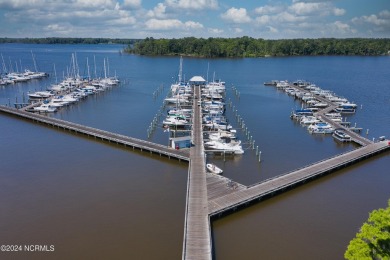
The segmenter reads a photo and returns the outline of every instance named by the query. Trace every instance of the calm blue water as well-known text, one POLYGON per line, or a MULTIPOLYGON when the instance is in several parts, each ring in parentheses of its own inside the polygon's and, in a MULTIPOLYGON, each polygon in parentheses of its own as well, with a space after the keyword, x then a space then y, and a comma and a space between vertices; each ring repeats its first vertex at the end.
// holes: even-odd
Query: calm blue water
MULTIPOLYGON (((32 243, 55 244, 55 258, 108 258, 130 256, 146 259, 176 259, 181 257, 187 168, 186 164, 137 153, 0 114, 1 135, 0 140, 0 207, 1 243, 32 243)), ((253 150, 248 149, 243 156, 231 158, 215 157, 209 159, 224 169, 224 175, 244 184, 251 184, 354 148, 353 144, 339 145, 331 137, 313 136, 289 119, 290 110, 301 107, 300 103, 272 87, 263 86, 263 82, 275 79, 297 80, 304 79, 347 98, 360 105, 358 111, 347 119, 365 130, 361 133, 371 139, 390 135, 390 57, 294 57, 288 58, 230 59, 207 59, 185 58, 183 72, 187 79, 197 74, 211 79, 213 74, 226 82, 228 96, 247 126, 262 154, 260 164, 253 150), (239 100, 233 93, 230 86, 235 86, 241 94, 239 100)), ((213 229, 217 259, 256 259, 260 257, 266 259, 340 259, 348 243, 372 209, 385 206, 389 196, 388 154, 378 158, 357 165, 215 222, 213 229)), ((6 66, 34 68, 30 51, 34 53, 39 69, 52 75, 46 79, 0 87, 0 105, 21 101, 27 92, 44 89, 55 82, 54 63, 58 82, 70 67, 72 53, 76 54, 81 74, 87 75, 87 57, 91 73, 103 76, 103 59, 108 59, 110 76, 116 74, 122 81, 121 85, 51 115, 66 120, 147 140, 147 128, 160 108, 171 83, 176 79, 179 67, 179 57, 146 57, 120 54, 121 45, 39 45, 7 44, 0 47, 6 66), (163 92, 154 99, 152 93, 161 86, 165 86, 163 92)), ((158 127, 149 140, 166 145, 169 137, 158 127)), ((227 108, 231 124, 238 126, 231 110, 227 108)), ((246 138, 242 131, 237 131, 245 144, 246 138)))

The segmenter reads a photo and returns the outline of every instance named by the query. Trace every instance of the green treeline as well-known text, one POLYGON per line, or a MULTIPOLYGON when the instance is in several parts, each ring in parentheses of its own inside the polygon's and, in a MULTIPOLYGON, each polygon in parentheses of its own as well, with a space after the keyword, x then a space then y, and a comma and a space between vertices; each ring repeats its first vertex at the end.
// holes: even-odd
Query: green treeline
POLYGON ((209 39, 191 37, 176 39, 160 39, 148 38, 138 41, 133 45, 129 45, 125 51, 131 53, 143 55, 177 55, 218 58, 219 57, 258 57, 275 56, 330 55, 385 55, 389 54, 390 48, 390 39, 376 39, 358 38, 338 39, 332 38, 310 39, 289 39, 275 40, 255 39, 247 36, 239 38, 207 38, 209 39))
POLYGON ((367 221, 363 225, 360 229, 355 238, 351 240, 345 253, 344 256, 346 259, 353 260, 357 259, 362 260, 380 259, 385 260, 390 260, 390 201, 389 199, 387 208, 375 210, 370 213, 367 221))
POLYGON ((390 39, 356 38, 341 39, 331 38, 309 39, 288 39, 274 40, 256 39, 246 36, 238 38, 201 38, 189 37, 177 39, 155 39, 151 37, 144 39, 121 39, 99 38, 63 38, 59 37, 37 38, 0 38, 0 43, 23 43, 46 44, 123 44, 128 46, 124 50, 125 52, 143 55, 179 55, 200 57, 223 58, 252 57, 283 56, 304 56, 327 55, 390 55, 390 39))
POLYGON ((0 43, 20 43, 43 44, 122 44, 133 45, 136 41, 140 41, 139 40, 131 39, 121 39, 99 38, 68 38, 54 37, 50 37, 48 38, 0 38, 0 43))

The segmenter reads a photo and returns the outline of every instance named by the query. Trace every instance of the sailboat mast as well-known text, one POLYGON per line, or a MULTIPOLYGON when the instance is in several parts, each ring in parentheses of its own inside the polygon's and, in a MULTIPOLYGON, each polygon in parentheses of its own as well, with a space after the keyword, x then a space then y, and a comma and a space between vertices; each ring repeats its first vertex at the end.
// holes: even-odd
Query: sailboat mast
POLYGON ((207 83, 209 80, 208 81, 209 70, 209 62, 208 62, 207 75, 207 83))
POLYGON ((109 78, 110 73, 109 64, 109 60, 107 56, 107 74, 109 78))
POLYGON ((88 58, 87 56, 87 67, 88 81, 92 80, 90 78, 90 72, 88 58))
POLYGON ((180 57, 180 62, 179 73, 178 77, 179 81, 179 83, 182 82, 182 67, 183 59, 181 55, 180 57))
POLYGON ((94 57, 94 72, 95 80, 97 77, 96 64, 95 54, 94 57))
POLYGON ((6 67, 3 55, 1 54, 2 61, 3 71, 5 74, 7 70, 6 67))
POLYGON ((53 64, 54 68, 55 82, 56 84, 58 82, 57 77, 56 68, 55 63, 53 64))
POLYGON ((107 78, 106 69, 106 62, 104 58, 104 74, 105 78, 107 78))
POLYGON ((31 49, 31 53, 32 57, 35 70, 35 72, 38 72, 35 58, 33 53, 31 49))

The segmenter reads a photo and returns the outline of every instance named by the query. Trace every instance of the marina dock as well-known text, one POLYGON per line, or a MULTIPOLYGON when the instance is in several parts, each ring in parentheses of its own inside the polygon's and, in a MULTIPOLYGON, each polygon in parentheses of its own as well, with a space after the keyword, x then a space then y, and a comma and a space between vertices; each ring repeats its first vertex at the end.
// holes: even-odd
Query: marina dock
POLYGON ((12 115, 21 118, 44 124, 56 128, 75 133, 79 133, 91 137, 111 143, 121 144, 126 147, 130 147, 133 149, 137 149, 151 153, 162 155, 167 157, 185 161, 189 161, 189 155, 188 151, 182 150, 175 150, 162 145, 151 142, 118 134, 82 125, 62 120, 20 110, 4 106, 0 106, 0 112, 12 115))
POLYGON ((208 208, 211 217, 219 217, 225 214, 236 210, 242 207, 246 207, 254 202, 263 200, 265 198, 271 197, 305 183, 309 181, 331 173, 344 168, 381 153, 390 149, 389 141, 380 141, 382 142, 373 143, 356 149, 312 164, 307 166, 285 174, 277 176, 254 185, 249 186, 245 189, 239 189, 228 194, 209 200, 208 208))
MULTIPOLYGON (((204 151, 201 113, 201 109, 194 98, 193 107, 193 118, 192 139, 193 147, 190 148, 190 161, 188 174, 187 189, 184 232, 183 250, 182 259, 212 259, 211 227, 209 219, 206 174, 205 152, 204 151)), ((194 86, 194 95, 200 97, 200 86, 194 86)))
MULTIPOLYGON (((354 131, 353 132, 354 128, 345 127, 341 122, 336 122, 327 117, 326 114, 334 110, 338 107, 338 105, 334 103, 323 97, 316 95, 315 98, 321 102, 325 103, 329 106, 313 114, 331 126, 336 129, 341 128, 350 136, 352 141, 362 146, 365 146, 373 143, 372 141, 358 134, 354 131)), ((305 93, 310 93, 310 92, 300 87, 296 86, 292 84, 288 84, 290 88, 293 88, 305 93)))
POLYGON ((194 89, 192 107, 192 123, 191 148, 177 150, 163 145, 102 130, 66 121, 5 106, 0 106, 0 112, 67 132, 80 134, 111 143, 118 144, 145 152, 189 162, 184 227, 182 259, 212 259, 213 255, 211 221, 263 200, 294 188, 310 181, 344 168, 386 151, 390 150, 390 144, 389 140, 374 142, 359 135, 326 117, 325 113, 334 109, 335 105, 328 102, 328 107, 318 112, 317 115, 334 127, 343 127, 357 144, 361 144, 359 148, 320 161, 284 174, 268 179, 256 184, 248 186, 243 185, 223 176, 212 174, 206 172, 206 152, 204 146, 201 107, 198 103, 197 97, 201 97, 200 86, 195 84, 194 89))

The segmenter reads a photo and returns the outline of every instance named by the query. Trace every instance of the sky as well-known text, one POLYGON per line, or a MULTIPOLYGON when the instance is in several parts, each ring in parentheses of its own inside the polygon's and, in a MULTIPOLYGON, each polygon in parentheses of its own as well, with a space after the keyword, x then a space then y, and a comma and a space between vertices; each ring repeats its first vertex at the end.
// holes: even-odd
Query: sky
POLYGON ((20 38, 61 37, 122 38, 138 39, 148 37, 161 38, 204 37, 236 37, 247 36, 255 38, 272 39, 315 38, 349 38, 353 37, 376 38, 390 38, 390 0, 240 0, 84 0, 0 0, 0 37, 20 38))

